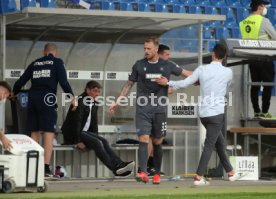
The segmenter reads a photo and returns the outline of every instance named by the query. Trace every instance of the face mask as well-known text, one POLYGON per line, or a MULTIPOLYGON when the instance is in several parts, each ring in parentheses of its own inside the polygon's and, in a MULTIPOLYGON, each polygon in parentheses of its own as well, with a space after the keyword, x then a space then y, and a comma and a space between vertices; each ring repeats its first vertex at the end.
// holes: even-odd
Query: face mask
POLYGON ((262 12, 262 16, 266 16, 267 14, 267 8, 265 6, 262 12))

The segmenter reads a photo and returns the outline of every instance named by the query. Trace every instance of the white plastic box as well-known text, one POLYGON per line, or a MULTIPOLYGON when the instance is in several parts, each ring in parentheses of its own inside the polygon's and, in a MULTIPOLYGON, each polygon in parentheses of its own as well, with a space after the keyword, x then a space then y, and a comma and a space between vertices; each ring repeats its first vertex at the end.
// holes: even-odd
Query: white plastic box
POLYGON ((11 151, 3 151, 3 148, 0 157, 0 166, 4 166, 4 176, 3 183, 1 187, 3 192, 8 193, 18 191, 32 191, 36 190, 39 192, 43 192, 47 191, 47 184, 44 178, 44 150, 39 144, 29 137, 25 135, 17 134, 6 134, 7 138, 11 141, 12 147, 11 151))

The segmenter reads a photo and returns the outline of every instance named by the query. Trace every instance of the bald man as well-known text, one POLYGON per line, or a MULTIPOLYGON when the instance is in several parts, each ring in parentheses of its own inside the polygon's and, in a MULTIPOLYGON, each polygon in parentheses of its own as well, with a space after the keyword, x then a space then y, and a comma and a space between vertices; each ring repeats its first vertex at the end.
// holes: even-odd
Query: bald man
POLYGON ((53 43, 47 43, 44 47, 43 52, 44 56, 36 60, 30 64, 20 78, 15 82, 13 90, 16 95, 24 85, 30 80, 31 82, 31 86, 29 91, 28 108, 28 113, 27 124, 28 132, 30 132, 32 137, 35 141, 39 142, 40 138, 40 132, 43 132, 44 145, 45 157, 44 155, 45 171, 45 178, 49 178, 53 177, 52 173, 49 167, 50 162, 52 153, 52 144, 56 130, 57 114, 56 94, 57 90, 57 84, 60 84, 64 92, 73 95, 72 89, 67 80, 67 75, 65 69, 64 64, 62 60, 56 57, 57 53, 57 46, 53 43))

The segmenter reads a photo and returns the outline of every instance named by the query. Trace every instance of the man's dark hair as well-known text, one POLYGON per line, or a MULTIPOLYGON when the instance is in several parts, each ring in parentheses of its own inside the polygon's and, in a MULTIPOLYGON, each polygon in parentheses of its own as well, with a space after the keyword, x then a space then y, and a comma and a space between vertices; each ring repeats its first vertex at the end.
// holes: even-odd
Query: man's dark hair
POLYGON ((0 86, 4 87, 5 88, 10 92, 12 91, 12 90, 9 84, 5 81, 0 81, 0 86))
POLYGON ((216 44, 213 49, 214 54, 215 52, 215 57, 219 59, 222 59, 226 57, 227 51, 226 47, 224 45, 220 44, 216 44))
POLYGON ((86 88, 90 89, 97 88, 101 89, 103 87, 96 81, 92 80, 88 82, 87 83, 85 89, 88 89, 86 88))
POLYGON ((251 4, 250 5, 252 13, 253 12, 257 11, 258 7, 262 5, 268 5, 271 3, 269 1, 263 0, 252 0, 251 4))
POLYGON ((166 50, 170 50, 169 46, 162 44, 160 44, 158 48, 158 54, 159 54, 166 50))
POLYGON ((151 42, 155 45, 154 46, 158 47, 159 45, 159 38, 155 36, 151 36, 147 38, 146 38, 144 42, 147 43, 151 42))

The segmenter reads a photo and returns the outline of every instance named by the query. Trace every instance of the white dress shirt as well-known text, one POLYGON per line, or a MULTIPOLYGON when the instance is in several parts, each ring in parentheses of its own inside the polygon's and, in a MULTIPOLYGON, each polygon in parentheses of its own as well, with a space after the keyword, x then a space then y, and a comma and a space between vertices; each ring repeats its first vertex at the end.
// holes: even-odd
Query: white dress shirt
POLYGON ((214 61, 209 64, 200 66, 194 71, 192 75, 183 80, 177 81, 168 81, 168 85, 176 89, 184 88, 195 83, 199 80, 200 82, 200 93, 201 99, 199 100, 200 104, 199 111, 199 117, 207 117, 219 115, 224 113, 225 97, 227 90, 230 85, 232 78, 233 74, 231 69, 225 67, 219 62, 214 61))
POLYGON ((87 119, 86 123, 82 131, 88 131, 89 127, 90 127, 91 119, 91 112, 93 104, 92 102, 90 105, 89 103, 89 115, 87 119))

